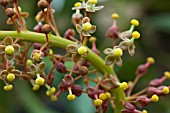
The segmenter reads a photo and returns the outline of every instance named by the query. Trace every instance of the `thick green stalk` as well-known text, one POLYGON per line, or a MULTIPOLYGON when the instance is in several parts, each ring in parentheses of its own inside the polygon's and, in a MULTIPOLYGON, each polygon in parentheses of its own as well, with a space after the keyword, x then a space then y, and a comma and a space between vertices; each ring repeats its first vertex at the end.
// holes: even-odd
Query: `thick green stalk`
MULTIPOLYGON (((19 38, 24 41, 31 42, 45 43, 46 41, 46 39, 45 34, 37 33, 29 31, 23 31, 20 33, 15 32, 17 31, 0 31, 0 40, 3 40, 6 36, 10 36, 14 39, 19 38)), ((89 61, 97 70, 104 74, 115 74, 114 70, 110 67, 105 65, 104 60, 102 59, 96 54, 89 49, 88 50, 89 53, 88 56, 84 58, 89 61)), ((50 45, 61 48, 65 49, 69 44, 73 44, 74 42, 71 41, 66 39, 55 36, 50 34, 49 36, 50 44, 50 45)), ((122 106, 121 101, 125 99, 125 96, 123 91, 119 88, 116 89, 112 91, 112 92, 115 97, 115 104, 116 108, 115 109, 115 113, 121 113, 121 109, 123 109, 123 104, 122 106)))

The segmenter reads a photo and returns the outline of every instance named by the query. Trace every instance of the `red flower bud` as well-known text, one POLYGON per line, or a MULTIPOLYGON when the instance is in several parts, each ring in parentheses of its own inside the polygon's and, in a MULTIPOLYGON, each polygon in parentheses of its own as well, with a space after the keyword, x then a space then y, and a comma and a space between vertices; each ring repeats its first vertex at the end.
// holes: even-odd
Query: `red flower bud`
POLYGON ((150 99, 145 96, 141 96, 139 97, 138 97, 134 103, 135 105, 136 106, 140 108, 142 108, 148 105, 151 101, 150 99))

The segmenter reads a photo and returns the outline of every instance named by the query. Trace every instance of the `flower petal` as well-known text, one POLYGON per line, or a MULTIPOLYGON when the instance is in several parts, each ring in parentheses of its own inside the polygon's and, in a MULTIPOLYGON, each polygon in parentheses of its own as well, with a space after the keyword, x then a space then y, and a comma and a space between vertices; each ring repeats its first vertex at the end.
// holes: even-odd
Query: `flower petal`
POLYGON ((4 45, 0 45, 0 54, 3 54, 5 50, 5 46, 4 45))
POLYGON ((17 70, 12 70, 12 73, 16 75, 17 76, 21 75, 22 74, 21 71, 17 70))
POLYGON ((45 70, 46 66, 47 65, 43 62, 41 62, 38 66, 38 72, 43 72, 45 70))
POLYGON ((122 61, 121 57, 119 57, 115 59, 115 63, 119 66, 122 66, 122 61))
POLYGON ((67 52, 71 53, 75 53, 77 51, 77 47, 75 45, 71 45, 71 44, 66 47, 67 52))
POLYGON ((82 24, 85 24, 86 22, 90 22, 90 19, 88 17, 84 17, 82 21, 82 24))
POLYGON ((81 25, 77 24, 76 25, 76 29, 78 33, 81 33, 82 31, 83 30, 81 25))
POLYGON ((95 11, 98 11, 104 8, 104 6, 97 6, 96 8, 95 6, 95 11))
POLYGON ((73 54, 72 58, 74 62, 78 62, 81 58, 81 55, 76 52, 76 53, 73 54))
POLYGON ((119 37, 123 40, 125 41, 130 40, 128 39, 132 37, 132 33, 130 31, 126 31, 121 33, 120 33, 119 37))
POLYGON ((11 66, 7 68, 7 72, 9 73, 13 72, 11 71, 16 67, 13 66, 11 66))
POLYGON ((87 32, 83 31, 82 34, 84 36, 92 36, 88 33, 90 32, 87 32))
POLYGON ((11 46, 13 46, 15 51, 18 52, 20 50, 20 46, 18 44, 14 44, 11 46))
POLYGON ((0 76, 6 76, 8 74, 7 70, 3 70, 0 74, 0 76))
POLYGON ((14 58, 14 54, 11 55, 5 54, 6 59, 8 60, 12 60, 14 58))
POLYGON ((109 56, 106 56, 105 60, 105 64, 108 65, 112 65, 114 62, 114 57, 111 55, 107 55, 109 56))
POLYGON ((7 36, 3 41, 3 42, 5 46, 12 45, 13 43, 13 39, 9 36, 7 36))
POLYGON ((92 27, 90 31, 88 32, 91 34, 95 32, 96 30, 96 26, 94 25, 92 25, 92 27))
POLYGON ((30 71, 31 72, 37 71, 36 70, 36 66, 33 64, 31 64, 29 69, 30 71))
POLYGON ((135 48, 134 44, 130 44, 132 45, 129 45, 128 50, 129 53, 132 57, 135 53, 135 48))
POLYGON ((113 54, 113 49, 109 48, 107 48, 103 51, 106 55, 113 54))
POLYGON ((127 49, 129 45, 129 41, 122 41, 119 45, 119 46, 122 50, 126 50, 127 49))

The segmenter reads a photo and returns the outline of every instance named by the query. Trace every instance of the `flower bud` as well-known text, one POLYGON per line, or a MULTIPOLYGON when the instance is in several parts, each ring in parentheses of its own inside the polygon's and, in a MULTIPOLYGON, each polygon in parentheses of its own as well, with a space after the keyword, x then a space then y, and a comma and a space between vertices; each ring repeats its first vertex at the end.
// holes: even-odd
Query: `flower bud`
POLYGON ((11 73, 7 75, 7 79, 10 83, 11 82, 15 79, 15 75, 11 73))
POLYGON ((106 38, 112 38, 117 39, 118 38, 118 34, 119 32, 117 26, 112 26, 107 30, 106 34, 106 38))
POLYGON ((83 26, 83 30, 86 31, 87 31, 91 30, 92 26, 89 22, 87 22, 82 25, 83 26))
POLYGON ((8 17, 13 17, 15 13, 13 9, 14 8, 7 8, 5 12, 8 17))
POLYGON ((93 99, 95 99, 95 95, 98 93, 96 89, 97 88, 91 87, 90 87, 86 89, 86 91, 89 97, 93 99))
POLYGON ((48 34, 51 30, 51 26, 48 24, 46 24, 42 26, 41 31, 43 33, 48 34))
POLYGON ((73 101, 75 99, 75 95, 73 94, 69 94, 67 97, 67 98, 69 101, 73 101))
POLYGON ((0 5, 1 5, 5 7, 8 5, 8 1, 6 0, 0 0, 0 5))
POLYGON ((6 85, 5 87, 4 85, 4 90, 7 91, 11 91, 13 88, 13 86, 11 85, 6 85))
POLYGON ((45 82, 44 78, 40 77, 38 77, 35 82, 36 84, 40 86, 44 85, 45 82))
POLYGON ((64 83, 65 87, 70 87, 74 84, 74 80, 72 76, 68 74, 66 74, 63 80, 63 85, 64 83))
POLYGON ((149 84, 149 86, 153 87, 157 87, 161 85, 163 81, 160 80, 162 79, 156 79, 158 78, 151 80, 149 84))
POLYGON ((101 106, 103 101, 101 99, 98 99, 94 100, 94 105, 98 107, 99 106, 101 106))
POLYGON ((84 66, 83 66, 79 68, 79 74, 83 76, 88 74, 88 68, 84 66))
POLYGON ((134 103, 135 105, 136 106, 140 108, 142 108, 146 106, 151 102, 150 99, 145 96, 141 96, 139 97, 138 97, 134 103))
POLYGON ((83 55, 87 53, 87 48, 84 46, 82 46, 78 48, 78 53, 81 55, 83 55))
POLYGON ((139 21, 135 19, 132 19, 131 22, 131 24, 135 26, 139 26, 139 21))
POLYGON ((38 23, 34 28, 34 32, 41 33, 41 29, 43 25, 41 24, 43 23, 38 23))
POLYGON ((129 110, 132 111, 135 109, 134 105, 130 104, 132 103, 126 102, 125 101, 124 107, 129 110))
POLYGON ((72 22, 75 26, 77 24, 81 24, 82 18, 83 18, 82 14, 76 13, 75 12, 72 16, 72 22))
POLYGON ((6 45, 5 52, 6 54, 11 55, 14 53, 14 47, 10 45, 8 45, 7 47, 6 45))
POLYGON ((75 31, 73 29, 69 29, 65 32, 64 37, 64 38, 74 41, 69 37, 74 37, 75 35, 75 31))
POLYGON ((73 85, 71 89, 72 89, 72 93, 77 96, 80 96, 82 94, 83 90, 81 86, 79 85, 73 85))
POLYGON ((45 0, 39 0, 38 5, 38 6, 40 9, 44 9, 47 8, 48 4, 49 3, 45 0))
POLYGON ((136 71, 136 74, 139 76, 144 76, 146 73, 148 69, 144 64, 140 65, 139 65, 136 71))
POLYGON ((66 67, 63 62, 59 62, 56 67, 56 70, 61 73, 66 73, 67 71, 66 67))

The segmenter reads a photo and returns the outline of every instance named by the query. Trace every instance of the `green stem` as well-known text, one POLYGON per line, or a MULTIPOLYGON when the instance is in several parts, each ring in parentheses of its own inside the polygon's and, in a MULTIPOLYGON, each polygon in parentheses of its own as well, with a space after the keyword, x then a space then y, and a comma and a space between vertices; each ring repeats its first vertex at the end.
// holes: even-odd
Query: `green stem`
MULTIPOLYGON (((19 33, 18 33, 15 31, 0 31, 0 40, 3 40, 6 36, 10 36, 14 39, 18 38, 24 41, 31 42, 46 43, 46 38, 44 34, 32 32, 30 31, 22 31, 19 33)), ((105 65, 105 63, 103 59, 89 49, 88 50, 89 54, 84 58, 89 61, 95 68, 103 74, 107 74, 107 75, 111 74, 115 75, 115 74, 114 70, 110 67, 105 65)), ((48 36, 50 41, 49 45, 65 49, 69 44, 73 44, 75 43, 71 41, 60 37, 49 34, 48 36)), ((121 113, 121 111, 123 108, 123 106, 121 102, 125 99, 125 95, 123 91, 119 88, 115 89, 112 92, 115 97, 115 113, 121 113)))

